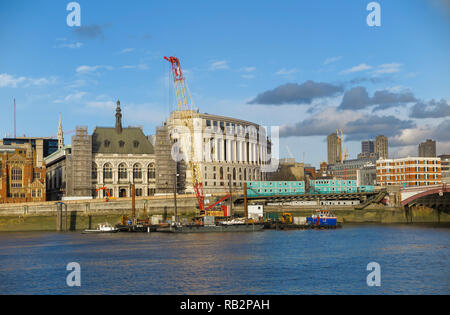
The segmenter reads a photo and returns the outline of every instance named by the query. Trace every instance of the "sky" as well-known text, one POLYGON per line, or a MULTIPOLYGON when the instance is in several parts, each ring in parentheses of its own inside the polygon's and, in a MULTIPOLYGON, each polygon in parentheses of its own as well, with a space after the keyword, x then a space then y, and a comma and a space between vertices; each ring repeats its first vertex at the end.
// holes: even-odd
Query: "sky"
POLYGON ((418 144, 429 138, 437 140, 437 154, 450 153, 450 3, 444 0, 379 1, 381 26, 369 26, 367 21, 369 1, 356 0, 272 1, 265 0, 189 1, 123 1, 79 0, 81 26, 68 26, 67 21, 69 0, 0 0, 0 136, 14 135, 13 98, 17 103, 17 136, 56 136, 61 113, 66 143, 70 143, 71 132, 78 126, 88 126, 90 133, 97 126, 114 126, 115 102, 120 99, 124 126, 142 126, 146 134, 154 134, 156 128, 176 106, 169 63, 162 57, 175 56, 180 59, 193 100, 200 111, 248 120, 269 127, 278 125, 280 132, 280 157, 291 157, 317 166, 327 159, 326 136, 337 129, 343 130, 351 159, 361 152, 361 141, 383 134, 389 137, 390 157, 416 156, 418 144))

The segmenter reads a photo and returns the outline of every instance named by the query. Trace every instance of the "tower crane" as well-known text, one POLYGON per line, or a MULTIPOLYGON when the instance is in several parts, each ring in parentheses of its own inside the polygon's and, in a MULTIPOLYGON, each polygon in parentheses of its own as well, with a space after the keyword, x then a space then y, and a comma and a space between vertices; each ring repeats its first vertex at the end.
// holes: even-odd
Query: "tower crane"
POLYGON ((194 133, 194 119, 199 118, 199 114, 185 80, 181 67, 179 59, 173 56, 163 58, 172 64, 172 72, 174 83, 174 87, 178 105, 178 111, 182 124, 187 127, 190 133, 190 140, 186 149, 188 161, 188 169, 191 173, 192 183, 199 207, 200 211, 200 215, 204 215, 211 209, 219 203, 231 196, 228 194, 217 202, 209 206, 205 210, 205 197, 203 187, 203 180, 200 162, 195 156, 194 133))
POLYGON ((336 130, 338 144, 338 148, 339 162, 342 163, 343 163, 343 161, 347 160, 348 156, 348 148, 345 147, 343 131, 343 129, 338 129, 340 130, 336 130))

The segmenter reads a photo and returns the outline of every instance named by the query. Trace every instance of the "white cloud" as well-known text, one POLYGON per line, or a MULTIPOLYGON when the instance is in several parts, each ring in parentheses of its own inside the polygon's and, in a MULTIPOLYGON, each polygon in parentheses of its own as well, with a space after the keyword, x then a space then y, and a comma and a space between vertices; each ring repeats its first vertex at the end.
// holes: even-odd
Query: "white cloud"
MULTIPOLYGON (((390 157, 400 158, 404 157, 413 156, 418 156, 418 148, 419 144, 427 139, 436 139, 436 134, 438 129, 437 126, 424 124, 416 127, 416 128, 407 129, 403 130, 399 136, 389 138, 389 146, 392 147, 392 154, 390 154, 390 157)), ((447 141, 441 141, 437 140, 437 155, 441 154, 450 153, 450 139, 447 141)))
POLYGON ((392 86, 385 89, 394 93, 408 93, 406 92, 412 93, 411 89, 408 87, 401 85, 395 85, 397 86, 392 86))
POLYGON ((124 48, 126 49, 122 49, 119 53, 120 54, 129 53, 134 51, 136 49, 134 48, 124 48))
POLYGON ((82 99, 87 93, 85 92, 76 92, 68 95, 61 100, 55 100, 54 103, 60 103, 67 102, 78 101, 82 99))
POLYGON ((252 79, 256 77, 255 75, 251 74, 242 74, 241 77, 245 79, 252 79))
POLYGON ((391 145, 395 147, 414 145, 417 147, 421 139, 425 139, 431 137, 433 133, 433 129, 429 126, 418 126, 420 127, 410 129, 406 129, 402 131, 402 132, 399 136, 393 137, 389 139, 391 145))
POLYGON ((211 71, 220 70, 228 70, 229 68, 227 61, 223 61, 218 61, 211 63, 210 68, 211 71))
POLYGON ((107 66, 99 65, 93 66, 81 65, 83 66, 79 66, 76 70, 77 73, 91 73, 101 69, 109 70, 113 70, 114 68, 111 66, 107 66))
POLYGON ((131 69, 146 70, 148 69, 148 65, 146 64, 140 64, 138 65, 125 65, 120 68, 125 69, 131 69))
POLYGON ((283 68, 281 69, 277 72, 274 74, 279 75, 291 75, 299 72, 300 71, 296 68, 288 69, 283 68))
POLYGON ((240 71, 245 72, 252 72, 256 71, 256 67, 242 67, 240 70, 240 71))
POLYGON ((67 87, 71 89, 75 89, 86 85, 88 83, 84 80, 74 80, 74 81, 70 83, 67 87))
POLYGON ((331 57, 326 59, 323 64, 325 65, 339 61, 341 58, 342 60, 342 56, 338 56, 336 57, 331 57))
POLYGON ((388 64, 383 64, 378 66, 376 70, 374 70, 374 74, 386 74, 399 72, 402 65, 403 64, 397 63, 390 63, 388 64))
POLYGON ((23 84, 24 87, 35 86, 39 86, 51 84, 56 82, 56 78, 53 77, 49 78, 40 78, 22 77, 24 76, 18 77, 6 73, 2 73, 1 75, 0 73, 0 87, 8 87, 17 88, 18 86, 23 84))
POLYGON ((55 47, 58 48, 64 48, 77 49, 82 47, 83 45, 83 43, 81 42, 77 42, 73 43, 67 43, 61 44, 55 47))
POLYGON ((112 101, 90 101, 92 102, 88 102, 87 105, 89 108, 98 109, 114 109, 116 105, 116 103, 112 101))
POLYGON ((388 63, 377 66, 375 68, 365 63, 360 64, 349 69, 344 70, 339 73, 342 74, 348 74, 358 72, 365 71, 373 69, 374 70, 370 73, 374 74, 372 75, 387 74, 399 72, 401 71, 402 64, 394 62, 392 63, 388 63))
POLYGON ((373 67, 364 63, 362 64, 360 64, 349 69, 347 69, 341 72, 341 74, 347 74, 352 73, 369 70, 373 67))
POLYGON ((12 87, 16 88, 18 84, 22 83, 28 79, 24 77, 17 77, 10 75, 6 73, 2 73, 4 74, 0 74, 0 87, 12 87))

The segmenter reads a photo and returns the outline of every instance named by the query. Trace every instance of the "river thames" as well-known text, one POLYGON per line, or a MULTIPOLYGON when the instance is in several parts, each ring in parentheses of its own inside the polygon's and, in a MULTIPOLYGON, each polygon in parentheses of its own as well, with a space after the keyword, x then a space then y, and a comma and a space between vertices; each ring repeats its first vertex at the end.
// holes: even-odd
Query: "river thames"
POLYGON ((327 230, 267 231, 248 233, 165 234, 160 233, 84 235, 77 233, 32 232, 20 233, 0 233, 0 294, 236 294, 450 294, 450 268, 448 264, 450 252, 450 229, 408 225, 351 225, 337 230, 327 230), (65 267, 72 262, 78 263, 81 268, 81 287, 70 287, 65 283, 68 272, 65 267), (366 280, 369 273, 366 269, 370 262, 377 262, 381 268, 381 286, 368 287, 366 280))

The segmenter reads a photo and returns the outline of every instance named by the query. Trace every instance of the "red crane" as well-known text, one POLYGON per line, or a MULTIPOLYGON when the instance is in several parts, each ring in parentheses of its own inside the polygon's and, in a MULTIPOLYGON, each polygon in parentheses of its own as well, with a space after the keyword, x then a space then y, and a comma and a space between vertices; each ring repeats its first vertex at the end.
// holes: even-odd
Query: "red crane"
POLYGON ((171 57, 164 57, 164 59, 170 62, 172 66, 172 73, 174 82, 174 86, 178 105, 178 111, 183 125, 190 130, 191 140, 189 144, 190 148, 185 151, 189 153, 188 169, 191 171, 192 182, 200 211, 200 215, 204 215, 211 209, 219 203, 225 200, 230 196, 229 194, 215 203, 209 206, 205 209, 204 195, 202 174, 200 162, 195 158, 194 135, 194 128, 193 124, 195 118, 199 118, 199 115, 194 103, 192 97, 185 81, 185 78, 182 71, 179 59, 173 56, 171 57))

